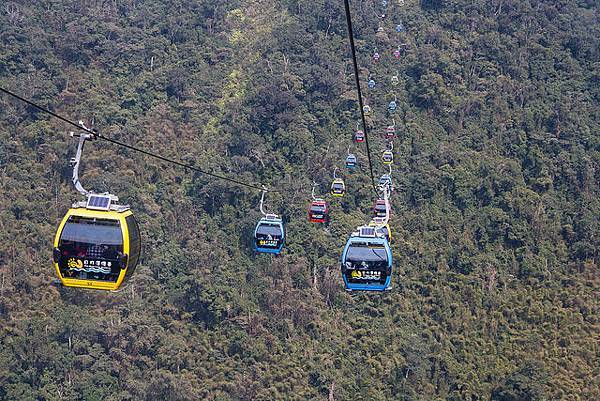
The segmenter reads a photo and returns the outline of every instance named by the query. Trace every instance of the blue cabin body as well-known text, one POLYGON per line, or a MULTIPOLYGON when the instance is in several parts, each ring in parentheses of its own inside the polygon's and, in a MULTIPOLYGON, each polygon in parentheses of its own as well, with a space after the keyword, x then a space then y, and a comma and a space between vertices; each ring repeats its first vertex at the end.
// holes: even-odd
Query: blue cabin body
POLYGON ((351 154, 347 156, 346 161, 346 166, 349 170, 353 170, 356 168, 357 160, 356 156, 352 154, 351 154))
POLYGON ((262 218, 257 224, 254 234, 254 248, 256 252, 265 253, 280 254, 283 248, 285 241, 285 232, 282 220, 276 217, 270 216, 262 218))
POLYGON ((392 254, 388 242, 385 238, 377 237, 370 237, 352 236, 348 240, 344 248, 341 259, 341 265, 342 275, 346 290, 351 291, 385 291, 391 288, 392 262, 392 254))

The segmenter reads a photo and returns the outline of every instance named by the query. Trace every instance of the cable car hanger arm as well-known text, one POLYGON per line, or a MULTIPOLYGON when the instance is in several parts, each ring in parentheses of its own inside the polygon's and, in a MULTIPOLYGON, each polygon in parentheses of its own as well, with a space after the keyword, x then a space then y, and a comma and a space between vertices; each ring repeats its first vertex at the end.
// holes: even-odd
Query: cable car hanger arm
MULTIPOLYGON (((81 159, 82 154, 85 142, 88 139, 93 139, 95 134, 85 133, 77 135, 79 136, 78 148, 77 149, 76 156, 70 160, 70 163, 73 168, 72 177, 72 181, 74 185, 78 192, 87 197, 91 192, 85 189, 84 189, 79 179, 79 170, 81 159)), ((75 136, 74 132, 70 132, 71 136, 75 136)), ((84 126, 80 120, 79 123, 84 126)))
POLYGON ((264 198, 267 191, 266 188, 263 187, 263 189, 259 206, 261 212, 266 218, 267 214, 263 208, 264 202, 264 198))

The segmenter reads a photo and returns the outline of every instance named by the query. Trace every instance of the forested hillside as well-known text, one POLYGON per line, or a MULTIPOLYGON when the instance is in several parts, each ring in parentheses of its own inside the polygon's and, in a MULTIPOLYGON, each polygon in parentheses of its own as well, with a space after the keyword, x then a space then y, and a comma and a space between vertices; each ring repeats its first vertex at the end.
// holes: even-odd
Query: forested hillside
POLYGON ((251 248, 261 192, 204 176, 99 140, 86 145, 81 178, 86 187, 117 194, 137 215, 144 243, 141 262, 129 284, 116 293, 53 286, 52 243, 57 224, 78 195, 72 186, 69 162, 77 147, 68 125, 0 93, 0 400, 448 400, 600 400, 599 363, 600 138, 599 115, 600 77, 598 3, 592 0, 389 0, 386 19, 380 20, 381 2, 353 0, 351 6, 364 94, 374 112, 368 117, 376 177, 388 171, 379 160, 386 125, 396 120, 392 229, 394 265, 393 290, 382 294, 345 293, 340 273, 339 255, 350 232, 369 220, 373 195, 364 146, 355 147, 360 166, 355 174, 342 171, 349 189, 345 198, 331 200, 332 215, 329 227, 308 222, 306 216, 313 180, 326 195, 336 166, 341 169, 360 116, 349 49, 343 0, 73 0, 0 1, 0 85, 76 121, 82 120, 106 136, 220 174, 278 189, 266 196, 266 208, 283 216, 289 236, 282 256, 256 255, 251 248), (385 108, 396 97, 398 108, 392 117, 385 108), (365 86, 370 75, 378 82, 372 91, 365 86), (373 64, 372 53, 381 51, 382 61, 373 64), (395 73, 400 78, 397 87, 388 83, 395 73), (397 59, 390 55, 398 46, 402 53, 397 59))

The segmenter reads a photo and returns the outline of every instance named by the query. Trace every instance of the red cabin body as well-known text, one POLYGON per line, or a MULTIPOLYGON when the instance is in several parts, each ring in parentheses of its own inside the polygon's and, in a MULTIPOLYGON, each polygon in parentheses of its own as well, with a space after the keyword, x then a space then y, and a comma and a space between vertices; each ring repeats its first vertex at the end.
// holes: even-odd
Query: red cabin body
POLYGON ((376 217, 385 217, 386 215, 386 207, 385 200, 383 199, 377 199, 373 205, 373 215, 376 217))
POLYGON ((364 132, 361 130, 357 130, 355 133, 355 134, 354 138, 357 143, 364 142, 365 138, 364 132))
POLYGON ((308 209, 308 218, 310 222, 323 223, 327 222, 329 216, 328 215, 329 212, 327 202, 321 200, 317 200, 312 202, 308 209))
POLYGON ((395 136, 395 127, 393 126, 388 126, 386 129, 386 135, 387 139, 393 139, 395 136))

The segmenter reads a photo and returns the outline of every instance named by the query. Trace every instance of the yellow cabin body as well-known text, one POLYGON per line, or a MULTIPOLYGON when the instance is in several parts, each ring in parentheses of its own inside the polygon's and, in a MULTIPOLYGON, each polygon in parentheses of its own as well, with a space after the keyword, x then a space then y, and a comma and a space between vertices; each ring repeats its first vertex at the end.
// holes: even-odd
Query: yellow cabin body
POLYGON ((54 258, 53 265, 62 284, 67 287, 76 287, 115 291, 133 274, 139 258, 141 247, 139 228, 133 214, 129 209, 123 210, 92 210, 81 207, 74 207, 68 211, 58 227, 54 242, 54 258))
MULTIPOLYGON (((393 243, 392 242, 392 234, 391 229, 389 224, 387 224, 380 229, 384 234, 387 239, 389 244, 393 243)), ((372 221, 369 224, 369 226, 373 227, 377 227, 378 224, 376 222, 372 221)))

